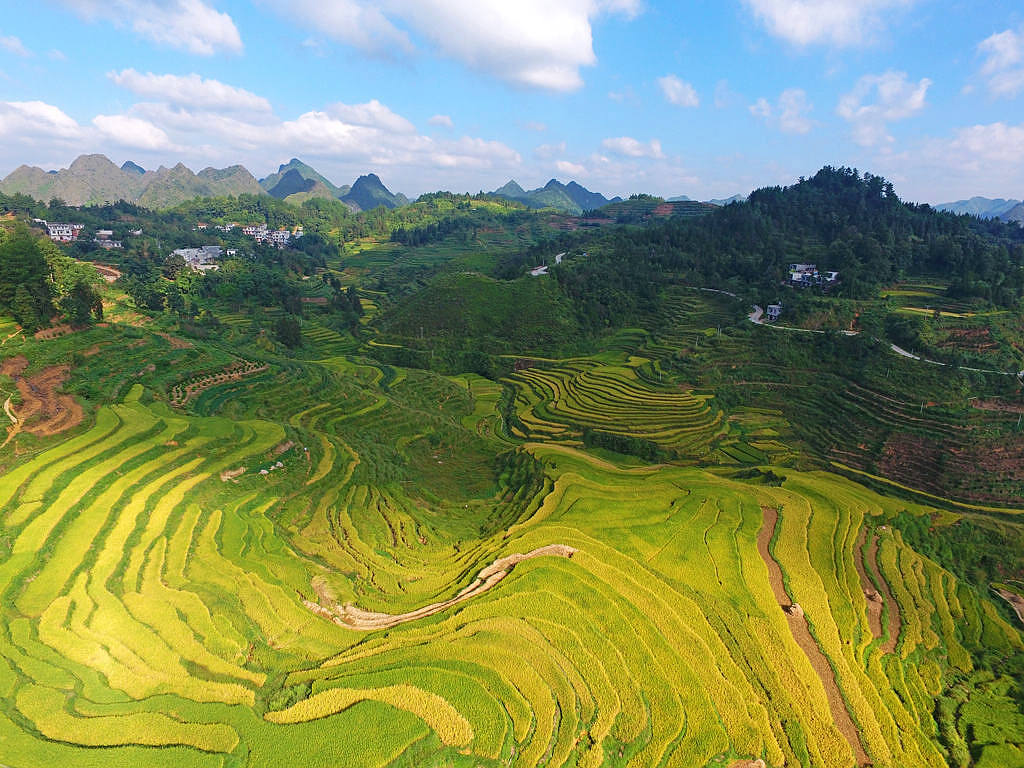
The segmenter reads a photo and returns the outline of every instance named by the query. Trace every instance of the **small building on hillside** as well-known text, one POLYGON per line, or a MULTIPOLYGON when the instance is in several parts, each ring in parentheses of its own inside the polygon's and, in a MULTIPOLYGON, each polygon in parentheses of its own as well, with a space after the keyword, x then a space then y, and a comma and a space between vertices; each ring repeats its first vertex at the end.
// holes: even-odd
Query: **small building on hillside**
POLYGON ((776 322, 781 316, 783 309, 782 304, 772 304, 767 307, 765 316, 766 322, 776 322))
POLYGON ((49 238, 57 243, 71 242, 77 239, 79 234, 84 227, 82 224, 62 223, 45 223, 49 238))
POLYGON ((542 265, 532 269, 529 274, 533 277, 543 276, 548 274, 549 267, 546 265, 542 265))
POLYGON ((205 272, 219 269, 219 262, 223 252, 220 246, 209 245, 196 248, 190 248, 176 249, 173 254, 182 257, 186 265, 195 271, 205 272))

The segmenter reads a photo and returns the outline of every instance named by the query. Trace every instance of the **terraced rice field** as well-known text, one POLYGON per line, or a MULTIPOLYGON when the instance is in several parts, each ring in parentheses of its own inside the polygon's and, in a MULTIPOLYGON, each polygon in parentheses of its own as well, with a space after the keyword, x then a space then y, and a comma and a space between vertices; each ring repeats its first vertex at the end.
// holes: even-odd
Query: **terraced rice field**
POLYGON ((601 365, 588 360, 568 361, 553 368, 529 368, 518 371, 507 380, 516 387, 515 403, 521 436, 530 439, 548 439, 577 442, 582 438, 584 430, 594 430, 624 437, 638 438, 684 455, 702 455, 714 439, 725 431, 721 415, 713 410, 709 396, 698 396, 679 390, 659 389, 640 379, 634 367, 601 365))
POLYGON ((291 766, 702 766, 761 759, 768 765, 849 768, 860 757, 880 766, 946 766, 932 713, 945 673, 971 673, 974 651, 1024 649, 1020 634, 989 601, 907 546, 884 520, 908 507, 834 475, 774 468, 785 480, 780 488, 730 479, 726 472, 673 465, 622 467, 579 448, 585 429, 639 438, 687 455, 708 450, 728 427, 706 397, 657 385, 637 374, 644 362, 570 361, 514 373, 516 424, 501 418, 503 385, 473 376, 452 378, 335 356, 319 364, 282 361, 251 379, 218 383, 175 409, 162 391, 134 383, 96 413, 90 428, 10 465, 0 483, 0 763, 16 766, 291 766), (802 648, 772 578, 784 585, 785 603, 799 603, 817 658, 802 648), (766 508, 779 511, 766 560, 758 547, 766 508), (869 588, 879 592, 884 614, 872 619, 869 588))

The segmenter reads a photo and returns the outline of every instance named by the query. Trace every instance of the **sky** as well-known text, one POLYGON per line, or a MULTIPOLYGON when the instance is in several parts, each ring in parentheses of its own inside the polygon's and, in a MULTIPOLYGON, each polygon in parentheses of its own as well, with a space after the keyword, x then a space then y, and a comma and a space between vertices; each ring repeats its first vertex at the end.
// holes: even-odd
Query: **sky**
POLYGON ((514 178, 526 188, 571 179, 610 196, 641 193, 709 199, 792 182, 826 165, 854 167, 890 178, 903 199, 939 203, 973 196, 1024 198, 1024 3, 1015 0, 387 0, 40 0, 6 4, 0 19, 0 176, 23 164, 61 169, 82 153, 102 152, 119 164, 130 159, 148 169, 182 162, 195 170, 241 163, 260 178, 297 156, 340 185, 375 171, 393 192, 489 191, 514 178))

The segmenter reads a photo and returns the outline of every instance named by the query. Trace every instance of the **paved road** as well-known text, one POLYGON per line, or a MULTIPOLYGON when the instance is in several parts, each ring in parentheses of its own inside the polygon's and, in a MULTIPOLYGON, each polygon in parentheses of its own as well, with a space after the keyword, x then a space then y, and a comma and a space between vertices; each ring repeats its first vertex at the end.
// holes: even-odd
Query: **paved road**
MULTIPOLYGON (((755 304, 748 318, 754 324, 770 327, 776 330, 781 330, 797 332, 822 334, 826 331, 797 328, 772 324, 765 322, 763 308, 755 304)), ((905 358, 938 366, 948 367, 949 364, 920 357, 894 344, 890 344, 891 351, 905 358)), ((961 366, 962 370, 991 374, 1015 376, 1024 381, 1024 371, 1015 372, 990 369, 983 369, 961 366)), ((855 336, 860 332, 849 330, 841 330, 842 335, 855 336)))

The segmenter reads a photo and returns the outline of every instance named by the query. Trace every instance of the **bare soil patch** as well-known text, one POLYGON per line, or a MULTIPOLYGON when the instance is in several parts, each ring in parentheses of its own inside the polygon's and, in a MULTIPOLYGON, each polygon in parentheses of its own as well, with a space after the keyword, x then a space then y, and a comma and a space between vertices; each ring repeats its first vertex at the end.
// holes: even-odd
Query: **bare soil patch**
POLYGON ((194 345, 190 342, 180 338, 176 337, 164 332, 158 332, 157 334, 169 342, 172 348, 177 349, 191 349, 194 345))
POLYGON ((888 607, 888 619, 887 624, 888 638, 882 646, 883 652, 891 653, 895 650, 901 629, 901 619, 898 605, 893 596, 887 582, 882 575, 878 565, 877 557, 879 540, 877 535, 873 535, 867 554, 867 562, 876 583, 880 586, 883 599, 888 607))
MULTIPOLYGON (((507 576, 518 563, 541 556, 553 556, 571 558, 577 550, 565 545, 555 544, 539 548, 527 553, 517 553, 500 558, 479 572, 472 583, 448 600, 428 605, 414 611, 396 615, 367 611, 348 603, 341 605, 334 604, 330 607, 308 600, 303 600, 304 605, 316 614, 333 621, 340 626, 355 630, 368 631, 391 628, 398 625, 436 614, 448 608, 482 594, 491 589, 507 576)), ((323 602, 331 602, 329 593, 320 585, 313 583, 314 588, 323 602)))
POLYGON ((799 604, 793 602, 785 589, 781 567, 770 552, 770 543, 778 522, 778 509, 762 506, 763 523, 758 536, 758 550, 768 569, 772 591, 785 615, 792 635, 797 644, 805 654, 823 684, 835 725, 847 740, 854 752, 858 765, 871 764, 864 749, 857 729, 843 699, 831 665, 811 634, 806 616, 799 604))
POLYGON ((1010 604, 1014 610, 1019 620, 1024 624, 1024 597, 1008 590, 1000 589, 996 589, 997 594, 1010 604))
POLYGON ((855 565, 866 601, 866 608, 869 625, 873 636, 877 639, 882 638, 884 634, 882 622, 883 605, 881 596, 872 583, 865 570, 862 556, 864 551, 866 536, 866 528, 862 527, 859 533, 854 553, 854 559, 855 565))
POLYGON ((108 283, 112 283, 121 277, 121 272, 113 266, 95 263, 93 265, 102 278, 108 283))
POLYGON ((67 430, 81 423, 84 417, 84 412, 80 404, 71 396, 57 391, 66 379, 70 368, 66 365, 48 367, 30 376, 23 376, 29 362, 22 355, 4 361, 0 366, 0 372, 11 377, 17 386, 22 402, 15 409, 9 398, 5 406, 5 411, 12 422, 8 429, 8 442, 19 430, 40 436, 50 436, 67 430))
POLYGON ((215 386, 239 380, 252 375, 268 370, 270 365, 250 361, 241 360, 228 366, 219 372, 214 374, 195 378, 174 386, 171 390, 170 397, 171 404, 175 406, 183 406, 191 399, 202 392, 215 386))

